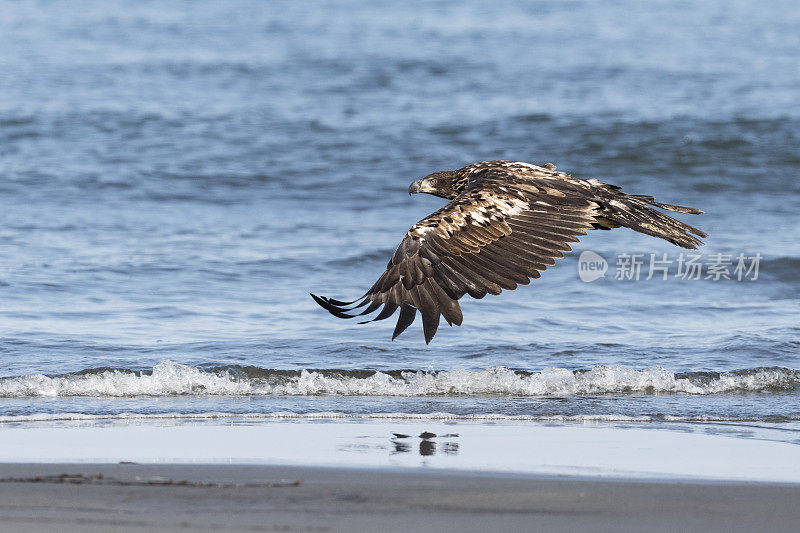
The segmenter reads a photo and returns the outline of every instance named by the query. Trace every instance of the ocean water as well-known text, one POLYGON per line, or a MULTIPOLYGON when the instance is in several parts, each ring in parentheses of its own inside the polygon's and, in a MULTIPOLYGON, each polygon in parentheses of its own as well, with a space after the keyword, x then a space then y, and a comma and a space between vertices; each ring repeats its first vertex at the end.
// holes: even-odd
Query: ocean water
POLYGON ((800 12, 793 2, 493 2, 430 2, 91 2, 0 3, 0 421, 169 417, 377 417, 494 419, 757 422, 800 429, 800 12), (427 347, 418 322, 392 343, 393 319, 364 326, 331 317, 310 299, 309 292, 351 300, 371 286, 408 227, 443 204, 438 198, 405 194, 410 182, 431 172, 501 158, 557 165, 575 176, 605 180, 633 193, 706 210, 702 217, 678 216, 710 234, 701 252, 701 279, 684 279, 677 271, 681 249, 628 230, 593 232, 537 281, 501 296, 462 300, 464 326, 442 329, 427 347), (589 283, 579 277, 579 255, 591 250, 609 262, 605 277, 589 283), (621 279, 623 253, 645 261, 640 279, 621 279), (669 261, 668 273, 647 278, 651 254, 669 261), (734 266, 740 253, 759 267, 738 281, 734 266), (720 280, 708 270, 719 256, 732 262, 720 280))

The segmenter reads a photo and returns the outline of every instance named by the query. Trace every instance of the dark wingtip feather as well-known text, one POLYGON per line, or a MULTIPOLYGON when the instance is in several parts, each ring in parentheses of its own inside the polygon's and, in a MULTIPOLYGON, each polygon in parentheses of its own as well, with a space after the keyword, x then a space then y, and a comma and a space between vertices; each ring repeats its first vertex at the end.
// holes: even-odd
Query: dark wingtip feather
POLYGON ((387 302, 384 307, 381 311, 372 321, 378 321, 386 319, 393 315, 399 306, 391 302, 387 302))
POLYGON ((413 322, 416 316, 416 308, 407 304, 402 305, 396 328, 393 333, 392 340, 393 340, 409 327, 413 322))
POLYGON ((355 303, 360 299, 358 298, 352 301, 342 301, 331 298, 326 298, 328 302, 329 302, 334 305, 339 306, 347 306, 355 303))
POLYGON ((332 304, 327 298, 318 296, 312 293, 309 293, 316 303, 333 315, 339 318, 348 319, 355 316, 344 313, 344 310, 332 304))
POLYGON ((440 315, 437 310, 432 312, 422 313, 424 335, 426 344, 430 344, 438 329, 440 315))

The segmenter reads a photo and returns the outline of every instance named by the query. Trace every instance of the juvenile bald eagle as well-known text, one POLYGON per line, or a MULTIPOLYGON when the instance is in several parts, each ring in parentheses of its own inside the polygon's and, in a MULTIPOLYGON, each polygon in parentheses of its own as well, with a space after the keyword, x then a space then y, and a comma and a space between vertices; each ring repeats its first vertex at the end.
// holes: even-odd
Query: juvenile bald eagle
POLYGON ((587 229, 629 228, 692 249, 703 243, 695 236, 706 237, 704 232, 657 211, 653 207, 681 213, 700 214, 701 210, 656 202, 653 197, 623 193, 619 187, 593 179, 579 179, 558 171, 552 163, 541 166, 520 162, 499 160, 474 163, 456 171, 436 172, 413 182, 408 193, 427 193, 451 200, 448 204, 412 226, 394 253, 384 273, 362 297, 349 302, 311 295, 318 304, 340 319, 370 314, 383 307, 372 321, 385 319, 400 311, 392 340, 412 324, 418 310, 421 314, 425 339, 428 344, 436 333, 441 315, 451 325, 462 325, 462 314, 458 300, 466 294, 479 299, 488 294, 499 295, 502 289, 514 290, 518 284, 526 285, 571 248, 567 243, 577 242, 587 229), (352 312, 366 306, 361 312, 352 312))

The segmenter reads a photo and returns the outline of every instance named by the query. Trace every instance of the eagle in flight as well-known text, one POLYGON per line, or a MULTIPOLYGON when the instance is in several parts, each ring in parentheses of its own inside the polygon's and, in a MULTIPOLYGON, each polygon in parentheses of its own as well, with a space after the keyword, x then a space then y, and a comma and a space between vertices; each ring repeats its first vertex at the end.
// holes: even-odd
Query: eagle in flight
POLYGON ((392 340, 409 327, 420 311, 426 343, 430 343, 437 330, 441 315, 449 325, 462 325, 462 314, 458 300, 466 294, 478 299, 527 284, 570 249, 569 242, 578 242, 588 229, 606 230, 623 227, 664 239, 684 248, 694 249, 703 242, 696 237, 707 237, 705 232, 668 216, 653 207, 681 213, 702 214, 698 209, 656 202, 652 196, 626 194, 618 187, 593 179, 579 179, 559 171, 550 163, 540 166, 522 162, 498 160, 478 162, 455 171, 439 171, 413 182, 408 193, 428 193, 451 201, 410 228, 394 253, 384 273, 361 298, 348 302, 310 294, 316 302, 336 317, 351 318, 370 314, 383 307, 371 321, 387 319, 400 310, 392 340))

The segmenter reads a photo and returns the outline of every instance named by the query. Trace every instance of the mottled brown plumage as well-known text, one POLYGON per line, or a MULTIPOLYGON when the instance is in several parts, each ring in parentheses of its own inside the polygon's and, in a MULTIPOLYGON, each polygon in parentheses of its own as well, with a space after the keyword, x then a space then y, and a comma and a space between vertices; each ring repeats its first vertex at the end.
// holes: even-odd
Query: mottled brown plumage
POLYGON ((417 311, 421 312, 426 343, 434 337, 442 315, 449 325, 462 325, 462 315, 458 300, 466 294, 476 298, 526 285, 571 248, 568 243, 575 242, 589 230, 625 227, 666 240, 684 248, 693 248, 703 243, 695 236, 706 237, 704 232, 657 211, 653 207, 682 213, 701 214, 700 210, 655 202, 654 197, 626 194, 618 187, 595 180, 577 179, 557 170, 552 164, 542 166, 510 161, 487 161, 473 164, 456 171, 437 172, 411 184, 409 193, 428 193, 452 200, 448 204, 412 226, 396 250, 380 278, 360 299, 347 302, 311 295, 317 303, 337 317, 348 318, 370 314, 383 307, 373 321, 389 318, 399 309, 399 316, 392 339, 396 338, 414 321, 417 311))

